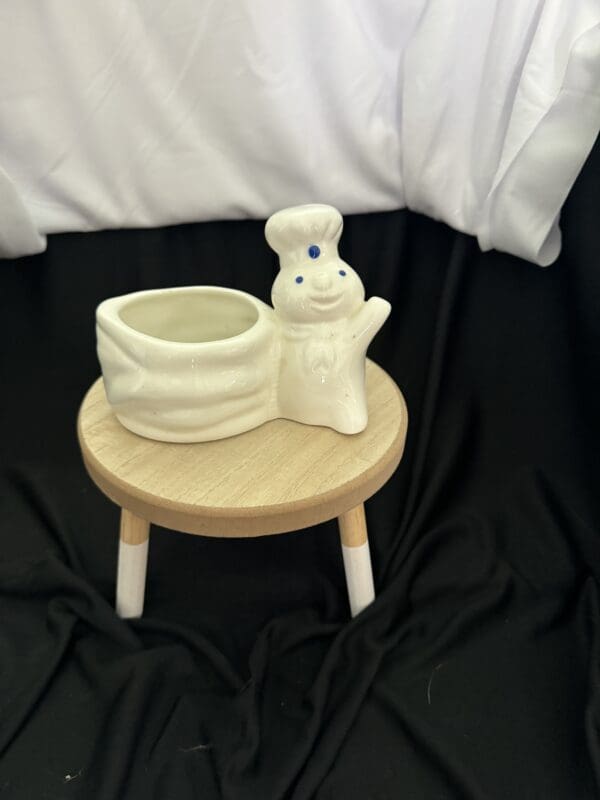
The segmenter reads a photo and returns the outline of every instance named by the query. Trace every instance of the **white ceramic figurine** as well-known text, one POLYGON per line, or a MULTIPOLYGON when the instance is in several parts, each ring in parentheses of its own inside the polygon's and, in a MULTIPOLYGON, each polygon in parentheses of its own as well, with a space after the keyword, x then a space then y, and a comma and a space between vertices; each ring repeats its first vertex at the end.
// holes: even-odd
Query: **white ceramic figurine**
POLYGON ((368 345, 390 313, 390 303, 378 297, 364 302, 364 288, 356 272, 339 257, 337 247, 344 221, 336 209, 323 205, 305 205, 279 211, 268 220, 265 232, 269 244, 279 255, 281 268, 272 288, 273 308, 245 293, 220 287, 181 287, 140 292, 109 299, 100 304, 96 312, 98 351, 107 397, 120 422, 132 431, 148 438, 174 442, 208 441, 238 434, 280 416, 304 423, 327 426, 346 434, 357 433, 366 427, 365 355, 368 345))
POLYGON ((343 433, 355 433, 364 429, 368 423, 364 372, 366 349, 391 312, 391 305, 385 300, 374 296, 366 303, 363 284, 354 270, 338 256, 338 244, 343 226, 342 216, 335 208, 325 205, 304 205, 285 209, 275 214, 267 221, 265 233, 268 244, 279 254, 280 270, 272 289, 272 301, 281 326, 282 343, 278 399, 280 416, 310 424, 328 426, 343 433))

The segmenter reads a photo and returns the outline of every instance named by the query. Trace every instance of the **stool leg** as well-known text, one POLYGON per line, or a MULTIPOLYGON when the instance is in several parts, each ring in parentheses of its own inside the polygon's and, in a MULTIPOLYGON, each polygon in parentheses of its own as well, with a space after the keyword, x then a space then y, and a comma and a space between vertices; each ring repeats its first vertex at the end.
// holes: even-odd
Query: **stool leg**
POLYGON ((344 566, 350 605, 351 615, 355 616, 374 600, 375 595, 365 515, 364 505, 361 504, 338 517, 344 566))
POLYGON ((121 511, 119 551, 117 575, 116 604, 117 614, 123 618, 133 618, 140 617, 143 612, 150 523, 124 508, 121 511))

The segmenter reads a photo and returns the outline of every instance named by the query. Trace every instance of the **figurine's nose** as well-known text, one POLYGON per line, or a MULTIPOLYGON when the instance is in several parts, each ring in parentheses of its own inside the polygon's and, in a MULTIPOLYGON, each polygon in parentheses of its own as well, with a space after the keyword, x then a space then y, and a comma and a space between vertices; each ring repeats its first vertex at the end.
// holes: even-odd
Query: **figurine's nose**
POLYGON ((330 276, 326 272, 321 272, 314 275, 312 279, 312 286, 320 291, 326 291, 330 289, 332 284, 330 276))

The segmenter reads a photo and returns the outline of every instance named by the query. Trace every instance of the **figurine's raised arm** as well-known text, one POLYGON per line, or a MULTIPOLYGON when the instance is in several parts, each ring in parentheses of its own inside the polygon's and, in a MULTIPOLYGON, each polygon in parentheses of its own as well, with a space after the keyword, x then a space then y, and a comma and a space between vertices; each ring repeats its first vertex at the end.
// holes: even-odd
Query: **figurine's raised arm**
POLYGON ((362 305, 352 321, 353 333, 353 337, 365 350, 384 323, 389 315, 391 310, 391 306, 389 302, 382 298, 378 297, 372 297, 362 305))

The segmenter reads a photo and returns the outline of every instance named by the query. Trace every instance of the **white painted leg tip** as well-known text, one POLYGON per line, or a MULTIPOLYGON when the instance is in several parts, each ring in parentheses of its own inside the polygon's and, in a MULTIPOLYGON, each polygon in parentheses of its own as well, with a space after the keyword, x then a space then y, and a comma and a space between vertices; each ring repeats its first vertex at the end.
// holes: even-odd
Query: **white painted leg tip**
POLYGON ((342 544, 342 552, 348 592, 351 614, 353 618, 370 604, 375 599, 375 595, 368 540, 365 543, 356 547, 348 547, 342 544))
POLYGON ((131 620, 140 619, 144 612, 128 613, 117 608, 116 610, 118 617, 124 620, 131 620))
POLYGON ((118 616, 124 619, 132 619, 141 617, 143 613, 147 565, 148 547, 149 539, 139 544, 129 544, 120 540, 117 576, 116 609, 118 616))

